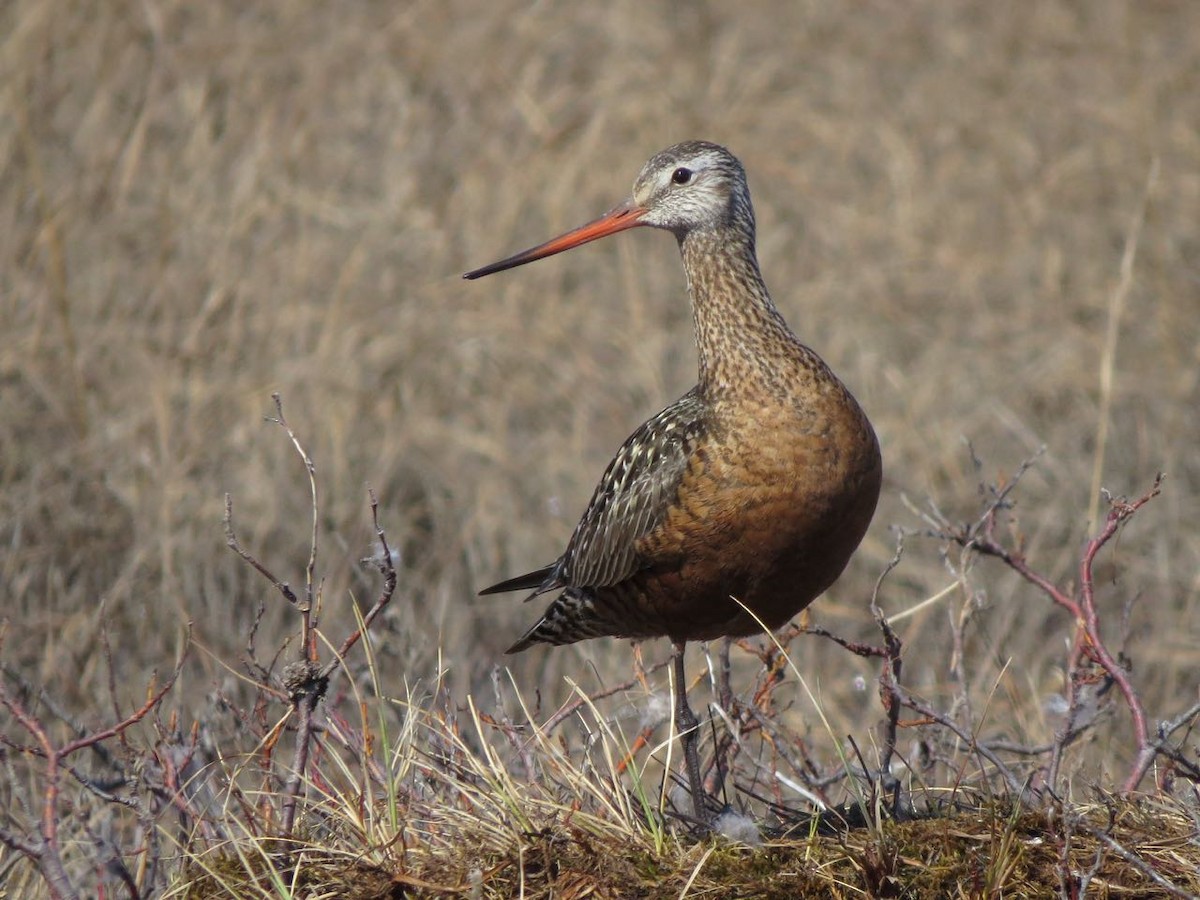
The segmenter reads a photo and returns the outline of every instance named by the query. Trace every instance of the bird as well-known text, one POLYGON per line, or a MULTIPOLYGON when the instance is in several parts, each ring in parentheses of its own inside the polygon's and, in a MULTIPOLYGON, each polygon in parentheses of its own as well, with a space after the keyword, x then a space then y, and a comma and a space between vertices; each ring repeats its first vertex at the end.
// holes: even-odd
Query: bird
POLYGON ((539 643, 561 645, 604 636, 638 639, 666 637, 672 642, 675 725, 680 736, 695 819, 707 821, 697 745, 698 720, 688 705, 684 663, 685 643, 746 636, 780 628, 835 583, 865 535, 881 491, 882 463, 879 441, 862 407, 826 363, 794 334, 770 297, 757 261, 755 219, 744 166, 728 149, 713 142, 693 140, 673 145, 651 157, 635 180, 631 197, 598 218, 546 242, 463 275, 472 280, 529 263, 638 226, 673 232, 680 250, 692 312, 698 361, 698 384, 630 434, 607 467, 562 555, 554 563, 483 589, 481 595, 527 590, 529 599, 558 591, 540 618, 506 651, 514 654, 539 643))

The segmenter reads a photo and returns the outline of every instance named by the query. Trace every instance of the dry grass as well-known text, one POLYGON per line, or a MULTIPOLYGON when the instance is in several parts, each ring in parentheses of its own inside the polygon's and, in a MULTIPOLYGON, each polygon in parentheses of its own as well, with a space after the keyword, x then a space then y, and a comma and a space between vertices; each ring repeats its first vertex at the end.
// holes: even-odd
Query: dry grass
POLYGON ((692 841, 660 826, 644 770, 631 779, 617 773, 615 763, 629 745, 607 717, 581 714, 594 738, 580 755, 568 754, 530 721, 523 724, 540 771, 529 779, 514 780, 499 759, 508 755, 509 733, 475 714, 463 723, 434 699, 442 693, 435 683, 423 699, 411 693, 401 703, 406 726, 387 755, 390 779, 398 794, 366 803, 346 784, 310 785, 310 818, 317 830, 289 843, 245 835, 192 856, 172 897, 442 897, 614 898, 708 896, 753 898, 960 897, 1047 896, 1059 884, 1079 891, 1068 896, 1166 896, 1164 884, 1185 897, 1200 891, 1200 853, 1193 811, 1169 800, 1124 801, 1107 795, 1060 812, 1029 812, 998 801, 898 823, 878 821, 847 829, 837 812, 801 819, 764 837, 752 826, 739 840, 692 841))
MULTIPOLYGON (((954 519, 975 514, 979 478, 961 441, 970 439, 991 478, 1047 447, 1020 494, 1019 527, 1034 565, 1061 584, 1071 580, 1098 482, 1115 494, 1137 494, 1165 470, 1165 494, 1121 536, 1097 587, 1116 646, 1124 646, 1147 707, 1163 718, 1195 703, 1200 656, 1200 415, 1200 127, 1200 5, 1184 1, 999 4, 778 2, 706 5, 423 2, 392 4, 15 2, 0 7, 0 584, 8 630, 3 661, 85 720, 108 698, 98 634, 103 619, 116 646, 116 682, 135 704, 151 669, 168 666, 185 619, 200 645, 173 696, 186 721, 224 722, 219 696, 240 691, 232 669, 267 587, 223 545, 222 495, 234 495, 244 542, 291 579, 304 571, 308 501, 292 451, 260 424, 279 390, 321 478, 325 628, 343 634, 375 590, 364 484, 373 486, 400 563, 400 590, 378 629, 374 676, 385 689, 438 676, 456 699, 491 697, 490 670, 499 663, 548 710, 574 695, 566 674, 589 692, 628 678, 631 654, 622 642, 602 641, 507 659, 499 654, 535 612, 510 599, 472 600, 474 589, 556 556, 609 456, 632 427, 691 385, 695 367, 680 267, 668 237, 637 233, 477 285, 457 274, 584 220, 619 199, 650 152, 695 136, 725 142, 746 161, 758 209, 762 266, 786 317, 850 384, 881 433, 887 477, 881 511, 850 571, 811 614, 832 631, 863 640, 874 634, 865 599, 893 551, 892 525, 916 528, 930 498, 954 519)), ((1063 614, 999 565, 948 574, 940 542, 915 539, 880 600, 893 615, 945 593, 901 622, 908 684, 933 702, 951 702, 950 625, 971 609, 969 695, 988 735, 1041 744, 1057 727, 1046 701, 1062 692, 1063 614)), ((793 688, 784 719, 827 761, 839 735, 865 735, 880 717, 872 665, 813 637, 791 648, 821 707, 793 688)), ((1111 786, 1130 763, 1128 720, 1105 719, 1069 758, 1072 786, 1111 786)), ((273 648, 294 626, 272 601, 258 643, 273 648)))

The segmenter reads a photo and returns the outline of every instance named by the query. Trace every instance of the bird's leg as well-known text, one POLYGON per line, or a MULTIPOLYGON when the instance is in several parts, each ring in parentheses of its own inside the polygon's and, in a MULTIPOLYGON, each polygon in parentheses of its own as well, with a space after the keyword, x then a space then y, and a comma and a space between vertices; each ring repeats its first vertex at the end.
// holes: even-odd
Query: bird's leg
MULTIPOLYGON (((717 704, 728 721, 735 720, 738 714, 734 710, 734 698, 731 683, 731 662, 730 658, 732 638, 728 636, 721 638, 718 651, 716 677, 716 692, 717 704)), ((723 738, 716 747, 713 791, 717 794, 722 794, 730 752, 735 752, 733 742, 723 738)))
POLYGON ((695 817, 700 822, 706 822, 703 800, 704 794, 701 776, 698 749, 698 734, 699 722, 687 702, 687 686, 684 668, 684 657, 685 641, 673 641, 673 656, 675 679, 675 723, 681 737, 695 817))

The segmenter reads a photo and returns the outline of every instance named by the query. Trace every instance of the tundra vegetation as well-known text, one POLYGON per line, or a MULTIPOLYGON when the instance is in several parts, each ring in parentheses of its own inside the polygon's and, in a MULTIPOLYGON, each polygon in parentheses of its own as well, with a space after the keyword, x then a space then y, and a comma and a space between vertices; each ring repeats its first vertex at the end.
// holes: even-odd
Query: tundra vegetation
POLYGON ((1200 5, 1187 2, 906 3, 556 4, 478 3, 336 4, 13 3, 0 7, 0 822, 0 894, 15 897, 1195 896, 1199 894, 1200 418, 1200 5), (802 617, 776 635, 688 650, 708 784, 729 806, 712 833, 697 833, 680 790, 665 642, 602 641, 502 656, 537 611, 511 598, 473 598, 476 589, 559 553, 603 467, 629 430, 695 382, 690 316, 670 238, 620 238, 471 287, 458 274, 603 210, 650 152, 686 137, 720 141, 745 161, 755 197, 763 272, 786 318, 854 390, 880 434, 886 474, 880 510, 848 572, 802 617), (713 685, 727 655, 735 691, 721 703, 713 685))

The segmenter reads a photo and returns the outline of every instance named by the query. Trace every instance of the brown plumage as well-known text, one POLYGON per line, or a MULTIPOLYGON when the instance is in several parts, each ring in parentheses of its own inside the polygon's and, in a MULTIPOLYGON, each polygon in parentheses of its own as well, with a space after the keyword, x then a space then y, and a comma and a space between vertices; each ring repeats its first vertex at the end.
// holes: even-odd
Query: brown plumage
POLYGON ((679 242, 691 298, 699 360, 699 384, 629 436, 605 472, 563 555, 550 566, 484 589, 484 595, 526 588, 536 595, 562 589, 539 620, 507 651, 516 653, 538 642, 562 644, 599 636, 671 638, 675 649, 677 720, 682 733, 696 815, 703 818, 693 718, 683 690, 683 647, 686 641, 746 635, 783 625, 836 581, 869 525, 880 491, 881 463, 876 434, 856 401, 815 352, 799 342, 770 300, 756 260, 754 218, 743 167, 723 146, 693 140, 655 154, 638 176, 631 199, 593 222, 546 243, 464 276, 472 279, 538 259, 628 228, 642 225, 672 230, 679 242))

